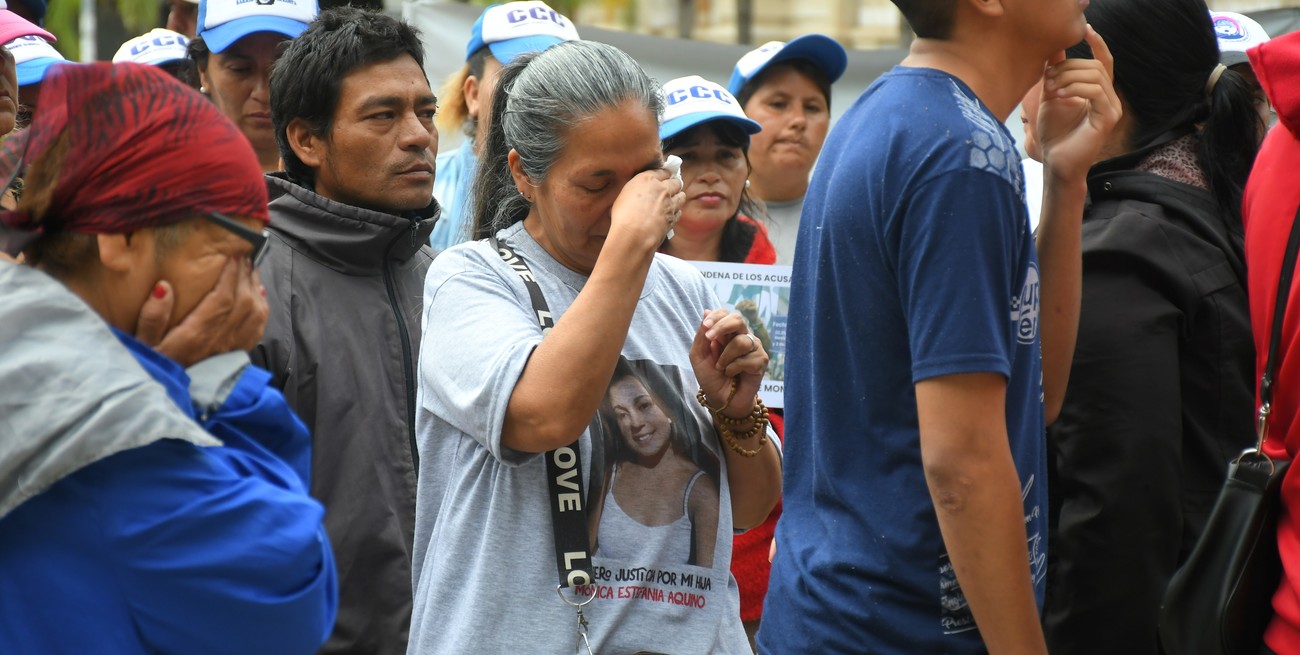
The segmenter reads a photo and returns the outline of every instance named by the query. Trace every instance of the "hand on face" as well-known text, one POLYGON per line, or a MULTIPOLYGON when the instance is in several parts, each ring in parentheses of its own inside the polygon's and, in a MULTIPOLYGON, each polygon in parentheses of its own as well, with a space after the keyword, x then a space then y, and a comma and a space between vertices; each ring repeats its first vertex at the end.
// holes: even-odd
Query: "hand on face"
POLYGON ((1113 58, 1102 37, 1088 25, 1085 37, 1096 59, 1066 59, 1062 51, 1046 67, 1037 124, 1037 135, 1047 172, 1058 180, 1075 181, 1084 179, 1089 169, 1096 161, 1122 114, 1121 104, 1113 85, 1113 58))
POLYGON ((751 335, 747 324, 740 314, 718 309, 707 312, 698 328, 690 352, 690 357, 697 380, 713 408, 728 398, 732 382, 736 381, 736 391, 729 404, 721 412, 736 419, 751 413, 770 358, 759 339, 751 335))
POLYGON ((171 284, 165 280, 159 282, 141 310, 135 335, 138 340, 186 367, 212 356, 238 350, 251 350, 262 336, 269 314, 269 309, 258 273, 244 259, 227 259, 215 285, 187 316, 170 328, 175 297, 171 284))
POLYGON ((685 196, 682 182, 674 178, 666 169, 655 169, 641 172, 635 176, 622 188, 611 209, 610 238, 614 237, 616 233, 629 236, 651 249, 657 248, 680 219, 685 196))

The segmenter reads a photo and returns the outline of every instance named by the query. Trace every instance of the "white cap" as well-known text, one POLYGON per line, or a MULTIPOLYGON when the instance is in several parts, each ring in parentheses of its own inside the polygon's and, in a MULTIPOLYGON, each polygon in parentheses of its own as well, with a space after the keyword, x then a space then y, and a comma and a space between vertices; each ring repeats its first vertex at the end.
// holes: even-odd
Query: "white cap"
POLYGON ((735 97, 720 85, 698 76, 689 76, 674 79, 664 84, 662 91, 665 101, 665 108, 659 132, 662 141, 704 122, 723 121, 737 125, 747 134, 755 134, 761 130, 761 125, 746 116, 735 97))
POLYGON ((220 53, 244 37, 257 32, 274 32, 293 39, 306 30, 309 23, 313 21, 319 12, 317 0, 200 0, 197 33, 205 42, 211 52, 220 53))
POLYGON ((185 59, 189 39, 182 34, 162 28, 155 28, 149 32, 123 43, 112 59, 113 63, 132 62, 149 65, 157 65, 185 59))
POLYGON ((1240 13, 1211 11, 1210 15, 1218 41, 1221 64, 1228 66, 1249 62, 1246 51, 1270 40, 1269 36, 1257 21, 1240 13))
POLYGON ((489 6, 480 16, 473 26, 466 54, 467 59, 486 45, 498 61, 506 65, 522 54, 541 51, 560 42, 579 40, 577 29, 570 20, 541 1, 531 0, 489 6))
POLYGON ((18 85, 21 87, 41 82, 49 68, 54 65, 67 63, 66 59, 44 39, 38 36, 22 36, 3 45, 15 58, 18 85))
POLYGON ((776 41, 769 42, 745 54, 735 65, 728 86, 732 94, 738 94, 746 82, 752 79, 770 65, 794 59, 804 59, 809 61, 825 74, 828 82, 833 83, 841 77, 847 66, 847 53, 841 44, 830 37, 819 34, 810 34, 795 38, 788 43, 776 41))

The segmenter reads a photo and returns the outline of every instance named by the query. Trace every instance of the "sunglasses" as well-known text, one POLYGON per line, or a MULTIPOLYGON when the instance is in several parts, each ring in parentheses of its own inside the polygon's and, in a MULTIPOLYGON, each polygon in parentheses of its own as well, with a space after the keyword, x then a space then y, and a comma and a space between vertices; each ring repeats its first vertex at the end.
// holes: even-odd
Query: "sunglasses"
POLYGON ((257 268, 261 263, 270 247, 269 231, 265 230, 259 232, 249 228, 223 214, 215 212, 210 212, 202 215, 203 218, 230 232, 251 244, 252 250, 248 258, 253 268, 257 268))

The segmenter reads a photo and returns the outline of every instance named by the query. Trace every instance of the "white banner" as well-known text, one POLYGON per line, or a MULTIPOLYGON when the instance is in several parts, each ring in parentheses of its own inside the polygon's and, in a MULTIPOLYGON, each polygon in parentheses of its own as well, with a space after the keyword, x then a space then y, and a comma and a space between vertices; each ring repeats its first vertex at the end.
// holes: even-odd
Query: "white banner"
POLYGON ((760 391, 760 397, 769 408, 784 408, 784 381, 786 357, 786 332, 789 302, 791 267, 785 266, 740 264, 691 261, 702 273, 726 309, 740 313, 745 317, 751 331, 762 343, 770 358, 767 374, 760 391))

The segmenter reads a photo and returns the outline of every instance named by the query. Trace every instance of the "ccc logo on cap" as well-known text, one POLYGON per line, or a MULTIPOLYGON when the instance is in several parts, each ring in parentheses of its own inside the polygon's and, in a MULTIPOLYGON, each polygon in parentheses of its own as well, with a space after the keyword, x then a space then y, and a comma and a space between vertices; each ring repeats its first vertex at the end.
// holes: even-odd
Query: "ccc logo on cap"
POLYGON ((691 87, 675 89, 667 95, 666 100, 668 105, 675 105, 689 99, 715 99, 728 104, 734 104, 734 100, 730 93, 720 88, 714 89, 700 85, 696 85, 691 87))
POLYGON ((509 12, 507 16, 508 22, 513 24, 533 20, 551 21, 561 26, 567 26, 566 19, 555 11, 544 7, 534 7, 530 9, 516 9, 509 12))
POLYGON ((131 56, 138 55, 152 48, 157 47, 179 46, 183 47, 187 45, 187 40, 183 37, 178 35, 176 36, 160 36, 133 46, 130 51, 131 56))

